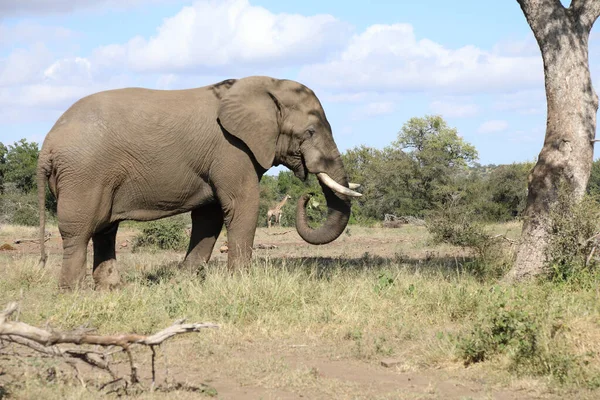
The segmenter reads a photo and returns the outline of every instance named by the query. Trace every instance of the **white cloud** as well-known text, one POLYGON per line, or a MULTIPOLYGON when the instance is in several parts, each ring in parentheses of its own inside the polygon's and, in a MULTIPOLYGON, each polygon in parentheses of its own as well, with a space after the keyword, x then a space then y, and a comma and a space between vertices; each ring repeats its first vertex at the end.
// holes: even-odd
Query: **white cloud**
POLYGON ((280 13, 275 14, 264 8, 250 5, 248 0, 202 0, 182 9, 178 14, 165 20, 158 29, 156 35, 150 38, 136 37, 123 45, 110 45, 97 49, 93 58, 98 64, 108 66, 120 63, 134 71, 157 72, 220 70, 225 67, 248 66, 254 65, 283 66, 319 61, 327 54, 343 45, 349 35, 350 26, 329 15, 304 16, 280 13))
POLYGON ((52 108, 63 106, 74 99, 82 97, 90 93, 91 88, 78 86, 41 84, 32 84, 16 88, 0 89, 0 106, 16 106, 30 108, 52 108))
POLYGON ((496 133, 505 131, 508 127, 508 122, 503 120, 489 120, 480 125, 478 129, 478 133, 486 134, 489 133, 496 133))
POLYGON ((76 57, 58 60, 45 69, 44 76, 47 81, 55 82, 59 82, 63 84, 78 84, 80 85, 92 83, 91 65, 90 61, 85 58, 76 57))
POLYGON ((52 59, 52 55, 43 44, 36 44, 28 49, 20 48, 15 49, 4 58, 0 58, 0 87, 31 83, 42 78, 42 70, 52 59))
POLYGON ((546 113, 546 102, 545 93, 543 89, 539 90, 526 90, 500 96, 498 98, 493 105, 493 109, 499 111, 506 111, 515 112, 521 115, 533 115, 546 113))
POLYGON ((0 3, 0 18, 15 15, 30 15, 54 13, 63 13, 83 9, 115 8, 120 9, 155 3, 166 2, 174 2, 174 0, 2 0, 0 3))
POLYGON ((156 84, 157 88, 160 89, 166 90, 173 89, 173 85, 177 82, 178 78, 175 74, 164 74, 159 77, 156 84))
POLYGON ((455 49, 450 49, 428 39, 417 39, 410 24, 395 24, 393 25, 373 25, 360 34, 354 36, 345 50, 337 57, 331 61, 308 66, 301 71, 300 78, 308 83, 332 90, 361 92, 370 90, 387 91, 424 91, 458 93, 509 92, 525 87, 540 87, 543 83, 543 74, 541 56, 509 56, 493 51, 486 51, 470 45, 455 49))
POLYGON ((469 104, 461 103, 456 100, 449 99, 447 100, 439 100, 433 101, 430 105, 431 110, 436 114, 441 114, 443 117, 452 118, 473 117, 479 113, 479 108, 476 104, 468 103, 469 104))
POLYGON ((29 43, 35 43, 41 40, 47 41, 50 40, 62 40, 69 39, 77 35, 76 33, 66 28, 58 26, 48 26, 30 21, 18 21, 15 25, 0 24, 0 46, 5 45, 13 46, 18 44, 29 43))
POLYGON ((337 94, 325 93, 322 98, 326 101, 334 103, 353 103, 363 101, 369 94, 362 92, 364 93, 339 93, 337 94))
POLYGON ((390 114, 395 111, 395 103, 391 102, 372 102, 360 107, 354 111, 354 119, 372 118, 373 117, 390 114))
POLYGON ((529 35, 526 37, 521 39, 509 38, 503 40, 496 44, 493 49, 493 52, 500 54, 511 56, 536 56, 541 59, 539 47, 533 35, 529 35))
POLYGON ((541 145, 543 144, 545 133, 545 126, 540 125, 528 130, 519 130, 511 132, 507 135, 509 141, 516 143, 538 143, 541 145))

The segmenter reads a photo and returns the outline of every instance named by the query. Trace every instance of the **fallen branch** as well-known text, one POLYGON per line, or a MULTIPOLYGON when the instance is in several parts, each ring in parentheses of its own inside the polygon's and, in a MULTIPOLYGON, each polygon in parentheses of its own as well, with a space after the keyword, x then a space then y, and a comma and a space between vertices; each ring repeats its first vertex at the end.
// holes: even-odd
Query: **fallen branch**
POLYGON ((505 240, 511 244, 517 244, 517 241, 509 238, 502 234, 498 234, 498 235, 493 236, 490 238, 495 239, 500 238, 505 240))
POLYGON ((289 230, 287 231, 281 232, 277 232, 271 233, 267 232, 267 235, 275 236, 288 234, 289 233, 293 231, 294 230, 289 230))
POLYGON ((117 346, 122 351, 126 352, 129 360, 130 368, 130 381, 133 385, 138 382, 137 371, 130 348, 134 345, 142 345, 151 347, 152 353, 152 374, 154 387, 155 372, 154 370, 156 353, 154 347, 160 345, 169 338, 180 334, 194 332, 209 328, 216 328, 220 326, 210 323, 202 323, 184 324, 185 320, 178 320, 171 326, 149 336, 134 334, 100 335, 91 333, 92 329, 80 329, 69 332, 59 332, 42 329, 22 322, 8 320, 11 316, 17 312, 19 305, 15 302, 11 302, 0 315, 0 339, 27 347, 39 353, 49 356, 63 358, 69 365, 74 366, 74 361, 80 360, 93 367, 104 371, 110 374, 113 381, 119 379, 110 367, 109 356, 116 352, 102 352, 84 348, 72 348, 68 349, 59 347, 60 344, 83 345, 117 346))
POLYGON ((600 237, 600 233, 597 233, 595 234, 591 237, 587 239, 584 243, 584 245, 590 242, 591 241, 598 239, 600 237))
POLYGON ((258 244, 253 248, 256 249, 274 249, 278 248, 278 246, 270 244, 258 244))
POLYGON ((586 268, 589 265, 592 258, 596 250, 596 246, 593 246, 589 254, 586 259, 585 264, 586 268))
MULTIPOLYGON (((39 243, 39 239, 16 239, 12 242, 15 244, 19 244, 27 242, 38 243, 39 243)), ((46 242, 52 237, 48 236, 44 239, 44 242, 46 242)))

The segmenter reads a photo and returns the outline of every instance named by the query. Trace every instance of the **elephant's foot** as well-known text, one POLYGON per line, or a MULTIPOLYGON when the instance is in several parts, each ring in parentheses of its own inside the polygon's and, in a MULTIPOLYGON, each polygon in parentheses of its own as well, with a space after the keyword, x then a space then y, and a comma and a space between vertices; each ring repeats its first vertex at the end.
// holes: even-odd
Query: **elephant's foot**
POLYGON ((120 276, 117 266, 116 260, 112 259, 101 263, 94 269, 93 276, 94 281, 95 285, 95 289, 100 290, 111 290, 115 289, 119 287, 121 283, 120 276))
POLYGON ((83 287, 84 282, 84 278, 72 279, 70 277, 60 276, 58 284, 58 288, 60 292, 70 292, 78 289, 83 287))
POLYGON ((179 265, 179 269, 187 273, 192 274, 198 276, 202 280, 204 280, 206 276, 206 266, 207 262, 202 258, 196 258, 186 257, 179 265))

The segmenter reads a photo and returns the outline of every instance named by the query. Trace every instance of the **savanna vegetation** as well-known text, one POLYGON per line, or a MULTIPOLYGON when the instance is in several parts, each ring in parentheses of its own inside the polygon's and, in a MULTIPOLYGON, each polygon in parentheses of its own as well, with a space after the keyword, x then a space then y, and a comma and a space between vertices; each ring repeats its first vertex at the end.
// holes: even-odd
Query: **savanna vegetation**
MULTIPOLYGON (((361 145, 342 154, 352 182, 360 183, 364 196, 353 202, 351 223, 341 237, 328 246, 309 246, 294 233, 295 201, 308 190, 316 193, 309 205, 309 214, 315 223, 327 212, 316 178, 302 183, 289 172, 263 176, 257 243, 273 244, 274 250, 256 250, 253 268, 230 275, 223 269, 224 256, 216 246, 211 263, 202 273, 176 269, 186 246, 186 215, 148 223, 124 223, 117 239, 124 288, 110 292, 96 292, 85 288, 73 293, 58 293, 57 280, 61 252, 56 225, 51 225, 50 258, 45 269, 38 268, 36 246, 0 253, 0 302, 21 300, 21 321, 66 330, 89 324, 103 333, 132 332, 150 334, 180 318, 219 323, 222 329, 176 340, 160 350, 159 381, 171 382, 159 396, 194 396, 175 383, 207 384, 226 397, 242 397, 241 386, 255 395, 282 397, 292 394, 315 398, 448 398, 469 398, 475 393, 493 396, 500 390, 517 398, 597 398, 600 381, 600 278, 594 237, 600 230, 600 162, 594 162, 586 199, 575 203, 566 190, 551 211, 546 275, 533 282, 506 284, 501 281, 513 262, 527 191, 527 178, 534 161, 504 165, 480 165, 476 149, 438 115, 410 119, 400 130, 396 141, 381 150, 361 145), (282 227, 266 228, 266 212, 286 195, 292 196, 283 210, 282 227), (402 225, 400 229, 381 228, 385 214, 414 217, 425 221, 425 226, 402 225), (398 361, 393 369, 382 369, 380 361, 391 358, 398 361), (449 389, 443 384, 461 382, 462 389, 449 389), (412 377, 412 386, 399 377, 412 377), (426 373, 431 379, 419 380, 426 373)), ((37 144, 24 141, 0 146, 0 246, 16 238, 36 238, 37 209, 34 191, 37 144)), ((70 398, 101 395, 88 389, 103 382, 97 375, 84 375, 87 389, 53 358, 14 359, 0 346, 0 393, 17 397, 70 398)), ((51 219, 56 205, 50 201, 46 211, 51 219)), ((212 388, 203 395, 215 395, 212 388)))

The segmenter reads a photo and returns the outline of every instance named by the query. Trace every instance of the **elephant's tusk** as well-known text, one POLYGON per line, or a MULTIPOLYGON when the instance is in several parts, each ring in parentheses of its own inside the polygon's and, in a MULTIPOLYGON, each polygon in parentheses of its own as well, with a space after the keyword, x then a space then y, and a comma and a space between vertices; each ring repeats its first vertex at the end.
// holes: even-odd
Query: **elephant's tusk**
POLYGON ((362 184, 353 183, 349 183, 349 188, 352 190, 354 190, 360 187, 361 185, 362 184))
POLYGON ((345 187, 338 183, 327 174, 323 172, 317 174, 317 177, 326 185, 331 189, 341 194, 353 197, 361 197, 362 194, 354 191, 346 187, 345 187))

